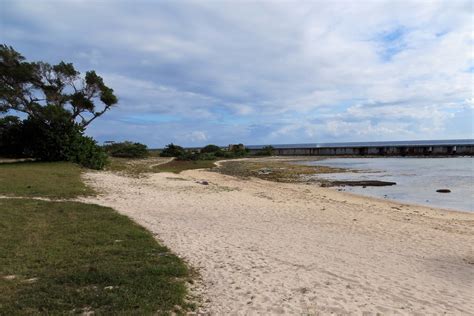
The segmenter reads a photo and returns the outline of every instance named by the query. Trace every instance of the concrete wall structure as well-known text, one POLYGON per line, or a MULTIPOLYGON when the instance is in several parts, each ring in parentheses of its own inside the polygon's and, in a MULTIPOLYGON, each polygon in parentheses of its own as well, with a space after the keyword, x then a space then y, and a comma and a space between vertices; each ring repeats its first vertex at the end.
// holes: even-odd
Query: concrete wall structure
MULTIPOLYGON (((373 146, 335 147, 328 147, 288 148, 274 148, 274 154, 280 156, 450 156, 454 155, 461 156, 474 156, 474 145, 454 145, 418 145, 396 146, 373 146)), ((257 153, 260 149, 251 148, 249 153, 253 154, 257 153)))

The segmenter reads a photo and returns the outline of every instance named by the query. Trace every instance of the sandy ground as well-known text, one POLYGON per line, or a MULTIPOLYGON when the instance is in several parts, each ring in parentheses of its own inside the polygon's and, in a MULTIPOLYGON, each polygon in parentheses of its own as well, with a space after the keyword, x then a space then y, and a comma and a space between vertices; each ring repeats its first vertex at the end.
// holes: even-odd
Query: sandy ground
POLYGON ((160 173, 137 179, 104 172, 85 174, 86 181, 103 193, 86 201, 113 207, 153 232, 156 237, 200 272, 203 303, 199 310, 213 315, 296 314, 437 314, 474 315, 474 214, 453 212, 400 204, 357 196, 311 185, 274 183, 256 179, 244 180, 202 170, 194 170, 178 174, 160 173), (198 184, 196 180, 208 180, 210 185, 198 184))

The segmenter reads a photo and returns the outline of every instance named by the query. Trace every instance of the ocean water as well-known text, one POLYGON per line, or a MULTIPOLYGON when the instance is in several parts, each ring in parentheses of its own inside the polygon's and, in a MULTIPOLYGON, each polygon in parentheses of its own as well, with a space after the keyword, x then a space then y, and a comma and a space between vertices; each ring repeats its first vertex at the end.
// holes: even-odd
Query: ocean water
POLYGON ((331 158, 317 161, 301 162, 306 165, 318 165, 345 168, 357 170, 356 172, 325 174, 318 177, 330 180, 376 180, 397 182, 395 186, 375 187, 353 187, 345 186, 343 190, 358 194, 429 206, 463 211, 474 212, 474 157, 454 157, 452 158, 331 158), (437 189, 450 189, 452 193, 436 193, 437 189))

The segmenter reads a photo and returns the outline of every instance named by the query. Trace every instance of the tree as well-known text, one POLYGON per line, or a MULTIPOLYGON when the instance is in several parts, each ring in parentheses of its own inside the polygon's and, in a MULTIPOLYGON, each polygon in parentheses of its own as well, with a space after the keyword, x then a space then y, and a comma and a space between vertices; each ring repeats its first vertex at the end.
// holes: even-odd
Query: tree
POLYGON ((202 148, 201 148, 200 152, 203 153, 214 153, 221 152, 221 148, 219 146, 211 144, 209 144, 202 148))
POLYGON ((258 156, 272 156, 274 152, 274 147, 272 146, 264 146, 263 148, 259 150, 256 154, 258 156))
POLYGON ((69 120, 76 123, 84 128, 107 111, 118 102, 113 90, 104 84, 103 79, 93 71, 88 71, 82 79, 79 72, 75 69, 72 63, 61 62, 53 66, 44 62, 27 62, 24 57, 10 46, 3 44, 0 48, 0 113, 5 113, 13 110, 25 113, 30 116, 36 116, 39 120, 43 119, 41 108, 48 106, 54 106, 66 110, 69 120))
POLYGON ((143 144, 136 142, 124 141, 126 142, 116 143, 104 146, 105 151, 112 157, 129 158, 144 158, 148 156, 149 152, 147 146, 143 144))
POLYGON ((186 154, 186 152, 184 148, 178 145, 176 145, 172 143, 170 143, 160 152, 160 156, 163 157, 177 157, 182 156, 186 154))
POLYGON ((24 147, 22 143, 23 137, 23 123, 18 117, 14 116, 6 116, 0 119, 0 157, 22 157, 24 154, 24 147))

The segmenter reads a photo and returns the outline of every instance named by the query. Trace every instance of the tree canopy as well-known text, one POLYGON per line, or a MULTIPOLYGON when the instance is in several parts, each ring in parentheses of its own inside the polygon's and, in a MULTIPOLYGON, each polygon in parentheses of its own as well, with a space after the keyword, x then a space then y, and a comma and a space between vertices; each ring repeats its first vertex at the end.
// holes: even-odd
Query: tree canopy
POLYGON ((80 72, 75 69, 72 63, 61 62, 55 65, 44 62, 27 62, 25 58, 11 47, 4 44, 0 46, 0 113, 5 113, 13 110, 25 113, 30 116, 38 116, 41 120, 42 108, 49 105, 59 107, 69 112, 69 119, 83 128, 102 115, 118 102, 113 90, 106 86, 102 78, 93 71, 87 71, 82 78, 80 72))

